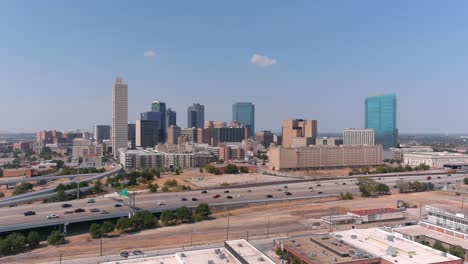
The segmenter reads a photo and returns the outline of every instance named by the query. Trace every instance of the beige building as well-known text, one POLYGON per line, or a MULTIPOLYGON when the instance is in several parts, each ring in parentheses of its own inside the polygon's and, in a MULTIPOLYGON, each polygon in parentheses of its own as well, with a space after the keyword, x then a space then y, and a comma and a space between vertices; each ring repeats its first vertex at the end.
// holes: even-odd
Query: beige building
MULTIPOLYGON (((296 138, 306 138, 305 143, 312 142, 309 144, 314 144, 317 137, 317 120, 308 120, 296 119, 294 120, 284 120, 282 126, 282 145, 285 147, 289 147, 293 146, 295 137, 296 138)), ((304 141, 299 140, 302 144, 304 141)), ((298 140, 296 139, 296 143, 298 140)))
POLYGON ((346 145, 375 145, 375 134, 374 129, 370 128, 371 129, 350 128, 343 130, 343 144, 346 145))
POLYGON ((181 129, 180 138, 184 143, 187 142, 197 142, 198 140, 198 129, 196 128, 183 128, 185 129, 181 129))
POLYGON ((178 138, 180 137, 181 133, 181 128, 177 126, 173 125, 169 127, 168 126, 167 133, 167 143, 171 145, 179 144, 178 143, 178 138))
POLYGON ((301 169, 314 168, 325 168, 342 167, 379 165, 383 163, 383 151, 381 145, 369 146, 315 146, 313 145, 308 147, 301 147, 297 148, 280 146, 270 148, 268 152, 269 162, 269 168, 275 170, 301 169))
POLYGON ((72 161, 78 163, 81 157, 83 163, 93 164, 95 166, 102 166, 103 149, 102 145, 92 141, 88 139, 73 139, 72 156, 72 161))
POLYGON ((112 148, 114 156, 117 157, 119 153, 119 149, 123 148, 126 149, 128 144, 128 88, 127 84, 124 84, 122 78, 117 78, 112 90, 112 137, 111 135, 112 148))
POLYGON ((442 168, 446 165, 455 164, 468 164, 468 155, 459 153, 439 152, 412 152, 410 153, 404 153, 403 160, 404 164, 411 166, 418 166, 422 164, 426 164, 432 168, 442 168))

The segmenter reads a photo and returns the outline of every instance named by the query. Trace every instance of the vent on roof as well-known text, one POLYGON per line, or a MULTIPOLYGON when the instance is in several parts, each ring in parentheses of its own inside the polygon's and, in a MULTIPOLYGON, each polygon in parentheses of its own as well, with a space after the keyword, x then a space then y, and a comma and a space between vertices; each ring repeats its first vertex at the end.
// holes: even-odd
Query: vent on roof
POLYGON ((243 244, 242 243, 238 243, 237 246, 239 247, 243 247, 243 244))
POLYGON ((187 256, 183 253, 182 253, 179 255, 183 258, 185 258, 187 256))
POLYGON ((260 262, 264 262, 265 261, 263 257, 259 257, 257 260, 260 262))
POLYGON ((208 264, 214 264, 214 261, 212 260, 208 260, 208 264))
POLYGON ((221 252, 221 250, 219 249, 215 249, 214 253, 215 251, 215 254, 220 254, 221 252))

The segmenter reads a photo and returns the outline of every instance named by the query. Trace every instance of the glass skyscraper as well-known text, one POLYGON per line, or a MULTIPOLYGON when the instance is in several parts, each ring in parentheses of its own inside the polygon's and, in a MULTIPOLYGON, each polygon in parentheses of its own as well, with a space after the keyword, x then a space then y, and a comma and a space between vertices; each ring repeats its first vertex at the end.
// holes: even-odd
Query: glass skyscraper
POLYGON ((365 105, 365 118, 366 128, 372 128, 375 132, 375 144, 381 144, 384 148, 397 147, 398 143, 397 115, 397 99, 395 94, 390 94, 386 95, 374 96, 366 98, 365 105))
POLYGON ((249 102, 239 102, 234 104, 233 103, 232 112, 232 120, 250 128, 250 131, 251 135, 255 135, 255 105, 249 102))
POLYGON ((159 141, 161 142, 165 142, 166 140, 167 129, 166 122, 166 105, 164 102, 156 101, 152 103, 151 107, 151 111, 160 113, 160 121, 159 125, 161 129, 160 130, 159 141))
POLYGON ((193 105, 188 107, 188 112, 187 127, 190 128, 194 128, 192 127, 199 128, 203 128, 204 126, 204 109, 205 111, 204 105, 198 104, 199 103, 194 103, 193 105))

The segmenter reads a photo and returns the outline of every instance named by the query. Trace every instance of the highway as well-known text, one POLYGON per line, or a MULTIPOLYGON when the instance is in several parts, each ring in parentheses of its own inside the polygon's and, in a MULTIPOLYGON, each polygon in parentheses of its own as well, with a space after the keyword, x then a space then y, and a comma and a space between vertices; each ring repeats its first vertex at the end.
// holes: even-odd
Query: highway
POLYGON ((92 173, 94 174, 82 174, 62 175, 51 175, 39 176, 27 178, 25 177, 6 180, 2 180, 0 181, 0 185, 15 185, 19 183, 28 182, 34 182, 42 180, 50 181, 60 179, 67 178, 71 180, 78 177, 85 177, 99 175, 96 173, 92 173))
MULTIPOLYGON (((211 206, 220 206, 245 205, 253 203, 260 203, 333 196, 346 192, 358 193, 358 189, 355 183, 355 179, 320 181, 293 183, 288 184, 286 189, 284 184, 273 183, 269 185, 255 187, 233 188, 210 190, 205 194, 199 190, 165 193, 147 193, 135 196, 136 207, 153 212, 159 212, 170 209, 175 209, 183 206, 194 207, 201 203, 207 203, 211 206), (286 195, 285 191, 289 191, 292 195, 286 195), (220 198, 213 198, 218 194, 220 198), (195 197, 198 201, 191 201, 195 197), (226 196, 232 196, 231 200, 226 196), (266 196, 271 194, 272 198, 266 196)), ((72 204, 71 208, 61 208, 61 203, 35 204, 9 208, 0 208, 0 232, 4 232, 38 227, 49 226, 80 222, 115 218, 128 215, 130 210, 126 204, 127 198, 118 201, 113 198, 97 198, 95 203, 88 203, 88 199, 66 202, 72 204), (87 212, 79 213, 64 214, 65 211, 72 211, 78 208, 83 208, 87 212), (108 214, 95 213, 89 212, 93 208, 107 211, 108 214), (58 214, 59 218, 49 220, 45 218, 50 214, 58 214), (24 216, 24 212, 29 210, 37 212, 32 216, 24 216), (116 204, 122 204, 122 207, 114 207, 116 204)), ((445 175, 433 176, 431 181, 439 188, 449 182, 453 184, 464 179, 464 174, 449 176, 445 175)), ((377 181, 387 184, 392 188, 401 177, 383 178, 377 181)), ((410 180, 417 180, 427 183, 426 176, 413 176, 410 180)))

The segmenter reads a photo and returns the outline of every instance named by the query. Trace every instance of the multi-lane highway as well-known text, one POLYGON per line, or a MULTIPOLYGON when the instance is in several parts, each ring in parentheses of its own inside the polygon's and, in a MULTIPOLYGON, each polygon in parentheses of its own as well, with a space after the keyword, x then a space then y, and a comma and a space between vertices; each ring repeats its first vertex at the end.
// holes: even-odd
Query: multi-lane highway
MULTIPOLYGON (((135 204, 137 208, 154 212, 159 212, 184 206, 189 207, 194 207, 201 203, 207 203, 211 206, 219 206, 242 205, 253 203, 302 199, 318 197, 335 196, 343 192, 351 192, 355 193, 359 190, 355 184, 355 179, 344 179, 342 180, 317 181, 283 184, 273 183, 269 185, 255 187, 216 189, 212 189, 203 194, 201 190, 169 193, 148 193, 135 196, 135 204), (214 197, 219 194, 219 198, 214 197)), ((0 232, 10 231, 38 227, 97 220, 115 218, 127 215, 130 211, 126 198, 118 197, 119 201, 114 198, 97 198, 94 203, 88 203, 88 199, 66 202, 72 204, 71 208, 62 208, 60 203, 36 204, 0 209, 0 232), (65 214, 65 211, 72 211, 78 208, 84 208, 86 212, 65 214), (52 219, 47 219, 48 214, 57 214, 60 218, 52 219), (34 211, 36 215, 27 216, 23 214, 28 211, 34 211), (90 212, 94 208, 100 210, 97 212, 90 212), (121 203, 121 207, 114 206, 121 203), (102 211, 108 212, 103 215, 102 211)), ((437 187, 445 185, 449 182, 454 184, 463 180, 464 175, 434 175, 431 180, 437 187)), ((378 181, 393 187, 401 177, 382 178, 378 181)), ((409 180, 417 180, 427 182, 427 176, 412 176, 409 180)))

